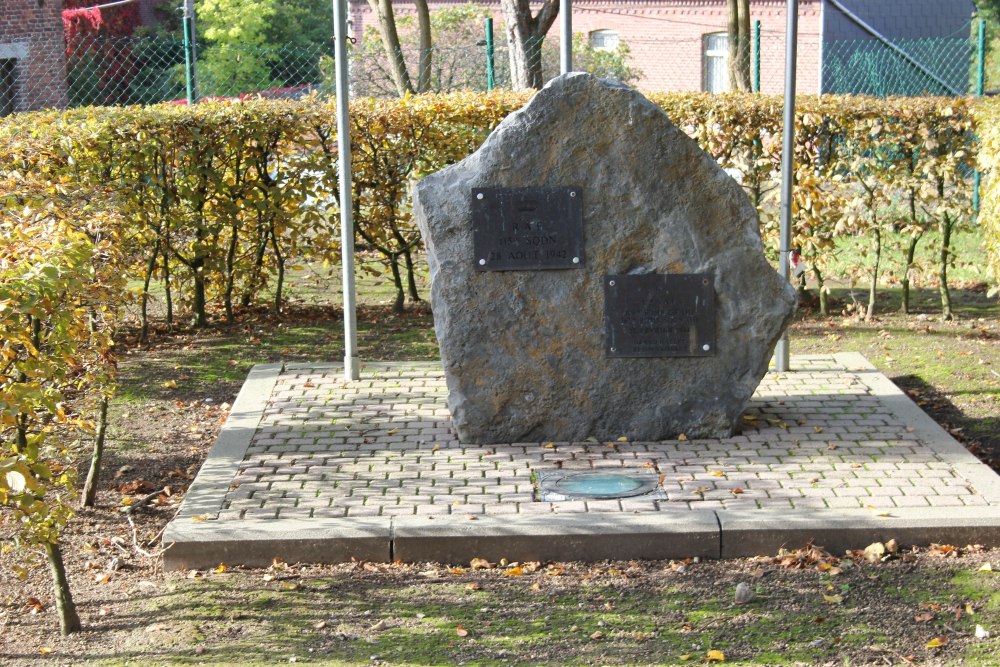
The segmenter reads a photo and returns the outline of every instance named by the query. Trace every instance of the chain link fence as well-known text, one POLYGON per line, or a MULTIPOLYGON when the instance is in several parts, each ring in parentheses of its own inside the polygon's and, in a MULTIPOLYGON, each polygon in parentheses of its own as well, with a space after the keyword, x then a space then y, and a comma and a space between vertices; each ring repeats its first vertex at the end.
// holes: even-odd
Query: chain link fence
POLYGON ((941 38, 899 41, 888 44, 873 40, 851 40, 826 42, 823 52, 823 92, 835 94, 847 93, 883 97, 899 95, 904 96, 961 96, 976 92, 975 45, 970 38, 941 38))
MULTIPOLYGON (((333 94, 333 46, 205 46, 198 49, 192 68, 186 65, 186 47, 181 39, 144 37, 111 39, 81 36, 72 40, 4 39, 0 53, 0 115, 49 107, 145 104, 186 100, 189 79, 195 98, 234 98, 257 94, 269 97, 297 97, 310 93, 333 94)), ((874 95, 962 95, 976 92, 978 52, 975 36, 888 43, 876 40, 820 42, 818 36, 804 35, 799 42, 798 91, 874 95)), ((574 64, 577 68, 625 81, 647 91, 721 91, 730 88, 723 32, 696 38, 645 38, 624 42, 616 51, 588 48, 585 35, 576 36, 574 64)), ((437 92, 511 87, 507 46, 502 39, 492 45, 483 40, 437 45, 428 56, 414 46, 404 46, 398 55, 414 88, 437 92)), ((378 39, 365 39, 352 47, 350 69, 353 96, 394 96, 400 94, 391 62, 378 39)), ((784 32, 758 31, 746 67, 753 90, 780 95, 784 78, 784 32)), ((558 39, 548 39, 531 55, 541 67, 543 81, 558 72, 558 39)))

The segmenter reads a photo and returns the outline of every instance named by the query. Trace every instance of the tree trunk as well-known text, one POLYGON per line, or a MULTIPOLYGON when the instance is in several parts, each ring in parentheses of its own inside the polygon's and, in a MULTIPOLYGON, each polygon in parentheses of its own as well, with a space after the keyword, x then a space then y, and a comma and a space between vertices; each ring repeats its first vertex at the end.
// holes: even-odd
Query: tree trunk
POLYGON ((740 43, 739 24, 739 0, 727 0, 728 17, 727 26, 729 85, 729 90, 734 91, 739 90, 739 47, 740 43))
POLYGON ((939 271, 939 290, 942 307, 942 319, 947 320, 953 319, 953 314, 951 305, 950 292, 948 284, 948 266, 950 258, 950 242, 954 224, 950 215, 945 213, 939 226, 941 234, 941 245, 939 271))
POLYGON ((427 0, 415 0, 414 4, 416 9, 418 22, 419 56, 417 82, 417 93, 429 92, 432 72, 433 43, 429 10, 427 0))
POLYGON ((906 253, 904 274, 901 283, 901 304, 900 313, 905 314, 910 314, 910 285, 909 272, 914 263, 916 249, 923 232, 915 232, 911 234, 906 253))
POLYGON ((234 320, 233 297, 235 282, 235 262, 238 245, 238 237, 239 229, 238 222, 234 222, 231 226, 229 244, 226 259, 226 280, 224 294, 224 305, 227 323, 232 324, 234 320))
POLYGON ((412 253, 409 247, 407 247, 404 253, 404 257, 407 277, 407 286, 410 300, 413 304, 421 301, 420 297, 417 291, 415 279, 414 264, 412 257, 412 253))
POLYGON ((170 246, 169 241, 164 242, 163 261, 164 283, 165 293, 166 315, 166 320, 168 332, 173 333, 173 328, 174 317, 173 310, 173 303, 169 260, 170 246))
POLYGON ((824 316, 828 314, 828 292, 824 282, 824 277, 819 267, 813 266, 813 271, 817 284, 817 288, 819 296, 819 304, 820 314, 824 316))
POLYGON ((89 469, 82 493, 81 507, 94 507, 97 490, 97 485, 100 473, 107 427, 107 419, 109 399, 105 396, 101 401, 99 411, 99 421, 89 469))
POLYGON ((739 0, 738 4, 739 16, 739 38, 737 68, 738 80, 738 89, 745 92, 752 92, 751 69, 751 31, 750 0, 739 0))
POLYGON ((536 16, 532 15, 529 0, 501 0, 501 6, 505 19, 512 84, 514 90, 536 89, 541 87, 544 81, 541 58, 541 47, 547 33, 559 12, 559 0, 544 0, 536 16))
POLYGON ((207 310, 207 295, 204 267, 205 262, 203 258, 199 258, 191 263, 191 268, 193 275, 193 297, 192 306, 194 313, 194 326, 199 327, 205 327, 208 325, 207 310))
POLYGON ((871 279, 868 304, 866 314, 866 320, 873 320, 877 293, 877 285, 878 281, 882 246, 881 230, 878 226, 874 211, 874 202, 873 205, 874 239, 874 247, 873 249, 874 261, 871 272, 871 279))
POLYGON ((728 17, 727 26, 729 78, 729 90, 734 91, 751 92, 751 29, 749 0, 727 0, 728 17))
MULTIPOLYGON (((268 235, 266 231, 263 231, 256 246, 254 261, 251 273, 250 279, 241 298, 241 306, 245 308, 251 304, 252 300, 260 286, 264 265, 264 260, 268 243, 268 235)), ((258 230, 262 226, 258 223, 258 230)))
POLYGON ((140 325, 141 323, 140 342, 147 342, 149 328, 148 319, 148 310, 149 290, 152 277, 156 267, 156 261, 160 253, 160 241, 157 240, 147 264, 141 296, 140 325))
POLYGON ((389 256, 390 267, 396 291, 396 297, 393 306, 393 311, 401 314, 404 310, 404 290, 399 267, 399 256, 395 254, 389 256))
POLYGON ((277 275, 273 307, 274 315, 280 315, 281 313, 283 286, 285 274, 285 260, 280 250, 278 242, 273 226, 270 228, 270 237, 275 257, 278 275, 277 275))
POLYGON ((60 548, 58 544, 46 543, 45 547, 47 559, 52 577, 53 587, 57 611, 59 618, 61 634, 65 636, 83 629, 72 598, 60 548))
POLYGON ((378 22, 378 29, 389 64, 390 71, 399 96, 403 97, 408 93, 414 92, 412 82, 407 69, 398 34, 392 5, 390 0, 368 0, 370 6, 376 15, 378 22))

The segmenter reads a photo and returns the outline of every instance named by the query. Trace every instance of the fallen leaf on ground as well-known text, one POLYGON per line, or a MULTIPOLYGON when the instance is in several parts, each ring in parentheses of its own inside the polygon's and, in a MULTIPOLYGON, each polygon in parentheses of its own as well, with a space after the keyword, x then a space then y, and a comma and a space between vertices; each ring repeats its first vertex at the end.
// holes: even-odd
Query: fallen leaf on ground
POLYGON ((506 576, 520 576, 524 575, 524 569, 520 567, 512 567, 504 570, 503 574, 506 576))
POLYGON ((471 569, 489 569, 493 567, 491 563, 485 559, 476 557, 471 559, 470 564, 471 569))
POLYGON ((938 648, 947 644, 948 643, 948 639, 944 637, 937 637, 930 640, 927 644, 927 648, 938 648))
POLYGON ((465 589, 475 591, 481 590, 481 585, 478 583, 473 582, 467 585, 465 589))
POLYGON ((709 650, 706 655, 706 661, 711 662, 720 662, 725 661, 725 656, 723 652, 716 650, 709 650))
POLYGON ((372 631, 381 631, 386 629, 387 625, 385 619, 380 620, 369 628, 372 631))
POLYGON ((843 597, 839 595, 832 595, 822 594, 825 601, 831 604, 841 604, 843 601, 843 597))
POLYGON ((955 546, 946 544, 934 544, 932 543, 928 551, 929 556, 930 555, 941 557, 958 557, 958 550, 955 546))
POLYGON ((448 573, 454 575, 461 575, 466 573, 465 569, 460 567, 453 567, 448 569, 448 573))
POLYGON ((679 441, 687 441, 688 437, 684 433, 680 433, 677 437, 678 442, 679 441))
POLYGON ((881 562, 886 553, 886 548, 884 544, 880 542, 876 542, 871 544, 864 549, 864 556, 869 562, 874 564, 881 562))
POLYGON ((456 628, 456 635, 460 637, 465 637, 469 635, 469 631, 462 626, 462 624, 458 624, 456 628))
POLYGON ((914 616, 914 620, 917 622, 927 622, 932 621, 935 617, 935 613, 927 611, 919 613, 914 616))
POLYGON ((213 571, 218 574, 225 573, 228 569, 228 568, 224 563, 220 563, 213 571))
POLYGON ((44 655, 49 654, 53 652, 53 649, 48 647, 42 647, 39 649, 39 653, 44 655))
POLYGON ((990 562, 985 562, 979 569, 978 567, 978 571, 991 572, 992 570, 992 566, 990 562))
POLYGON ((320 621, 311 626, 316 630, 321 630, 325 628, 326 626, 326 621, 320 621))
POLYGON ((595 641, 600 639, 604 636, 603 632, 599 631, 596 631, 590 635, 590 639, 595 641))
POLYGON ((162 385, 165 388, 176 389, 178 386, 176 381, 174 380, 168 380, 170 381, 163 382, 162 385))

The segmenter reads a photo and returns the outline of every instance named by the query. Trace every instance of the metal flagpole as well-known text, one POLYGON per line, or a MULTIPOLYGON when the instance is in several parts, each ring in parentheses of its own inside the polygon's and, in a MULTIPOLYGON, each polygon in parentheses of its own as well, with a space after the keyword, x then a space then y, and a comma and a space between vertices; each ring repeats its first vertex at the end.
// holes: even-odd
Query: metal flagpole
POLYGON ((342 261, 343 302, 345 340, 344 374, 347 381, 360 380, 360 365, 357 348, 357 332, 354 257, 354 234, 352 214, 353 202, 351 179, 349 98, 349 82, 347 44, 347 0, 333 0, 335 43, 336 101, 337 123, 342 261))
MULTIPOLYGON (((793 169, 794 125, 795 115, 795 88, 797 33, 797 0, 787 0, 786 5, 787 22, 786 27, 786 51, 784 97, 783 141, 781 179, 779 272, 785 281, 789 280, 790 275, 793 169)), ((776 347, 775 354, 775 365, 778 372, 788 372, 790 359, 788 334, 786 330, 776 347)))
POLYGON ((573 39, 572 28, 572 0, 560 0, 560 71, 562 75, 572 71, 572 43, 573 39))

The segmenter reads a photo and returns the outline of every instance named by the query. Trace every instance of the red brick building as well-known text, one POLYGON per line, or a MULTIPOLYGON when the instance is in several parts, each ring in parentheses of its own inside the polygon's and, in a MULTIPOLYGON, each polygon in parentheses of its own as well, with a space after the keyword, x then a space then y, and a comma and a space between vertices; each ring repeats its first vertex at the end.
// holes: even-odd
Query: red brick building
POLYGON ((62 0, 4 0, 0 18, 0 115, 41 108, 64 105, 66 97, 65 50, 63 43, 62 0))
MULTIPOLYGON (((872 94, 964 94, 971 55, 969 27, 974 5, 968 0, 798 0, 798 30, 797 89, 800 93, 861 92, 872 94), (940 76, 926 74, 924 63, 942 59, 925 57, 928 48, 941 50, 935 39, 946 41, 949 72, 940 76), (864 67, 875 71, 868 79, 877 79, 877 85, 844 74, 864 67), (903 46, 896 50, 888 42, 903 46)), ((574 33, 586 35, 592 46, 608 48, 623 40, 631 50, 630 64, 642 73, 635 85, 644 90, 719 90, 725 87, 727 0, 577 0, 573 6, 572 26, 574 33)), ((786 0, 751 0, 751 20, 761 22, 760 72, 761 92, 778 94, 783 90, 786 14, 786 0)), ((350 0, 354 36, 359 39, 375 20, 366 0, 350 0)), ((504 26, 499 0, 476 1, 494 14, 497 47, 505 43, 504 26)), ((430 10, 465 4, 466 0, 429 0, 430 10)), ((412 13, 412 4, 402 0, 393 4, 398 14, 412 13)), ((559 42, 559 23, 557 19, 546 39, 559 42)))

